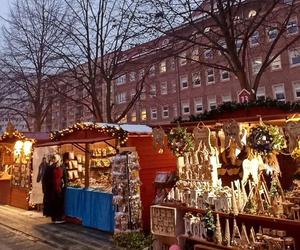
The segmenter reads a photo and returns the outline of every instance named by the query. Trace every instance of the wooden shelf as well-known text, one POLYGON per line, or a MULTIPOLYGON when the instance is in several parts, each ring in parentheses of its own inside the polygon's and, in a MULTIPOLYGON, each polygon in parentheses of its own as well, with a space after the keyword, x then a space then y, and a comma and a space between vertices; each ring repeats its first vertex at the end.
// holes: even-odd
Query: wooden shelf
POLYGON ((214 249, 231 250, 238 250, 238 248, 233 247, 229 247, 221 245, 219 245, 213 242, 211 242, 204 240, 198 239, 200 238, 191 237, 184 235, 180 235, 179 238, 182 238, 186 240, 191 240, 200 244, 195 244, 197 245, 206 246, 212 248, 210 249, 214 249))
MULTIPOLYGON (((236 216, 232 214, 230 214, 222 212, 217 212, 213 211, 214 214, 218 213, 221 217, 232 218, 236 217, 238 218, 250 220, 261 221, 276 223, 284 224, 294 226, 300 226, 300 220, 283 219, 283 218, 270 217, 261 215, 254 215, 250 214, 240 213, 236 216)), ((163 206, 174 207, 172 208, 177 208, 185 212, 204 213, 205 213, 205 209, 192 208, 181 205, 164 203, 163 206)))

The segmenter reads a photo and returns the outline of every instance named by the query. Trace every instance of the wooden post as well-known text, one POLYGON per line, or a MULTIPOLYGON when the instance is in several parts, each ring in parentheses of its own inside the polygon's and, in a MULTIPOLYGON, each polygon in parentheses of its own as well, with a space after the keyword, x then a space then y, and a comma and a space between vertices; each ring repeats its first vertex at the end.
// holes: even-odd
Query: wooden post
POLYGON ((85 188, 89 188, 90 174, 90 145, 91 144, 87 143, 85 145, 85 188))

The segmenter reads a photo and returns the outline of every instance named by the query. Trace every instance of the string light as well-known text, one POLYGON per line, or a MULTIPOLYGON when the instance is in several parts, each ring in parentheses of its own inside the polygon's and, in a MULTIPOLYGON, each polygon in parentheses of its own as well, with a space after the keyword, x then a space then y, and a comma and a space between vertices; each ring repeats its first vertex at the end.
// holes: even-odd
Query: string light
POLYGON ((60 139, 64 136, 71 134, 77 131, 81 131, 90 130, 90 131, 94 130, 99 133, 107 134, 112 137, 114 137, 118 139, 121 145, 125 144, 128 139, 128 134, 126 131, 119 127, 115 127, 109 126, 103 127, 100 125, 96 124, 76 123, 74 125, 59 131, 55 131, 50 133, 50 139, 56 141, 60 139))

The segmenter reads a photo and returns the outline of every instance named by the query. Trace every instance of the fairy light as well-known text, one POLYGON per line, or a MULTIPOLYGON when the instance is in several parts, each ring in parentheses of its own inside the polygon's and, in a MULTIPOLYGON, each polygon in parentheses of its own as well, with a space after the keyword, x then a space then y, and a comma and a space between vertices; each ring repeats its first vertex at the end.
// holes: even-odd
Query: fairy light
POLYGON ((120 144, 125 144, 128 139, 128 133, 121 128, 119 127, 113 127, 109 126, 105 127, 99 126, 101 125, 93 124, 77 123, 72 126, 65 129, 63 129, 59 131, 55 131, 50 133, 50 139, 56 141, 54 140, 58 140, 62 137, 71 134, 76 131, 84 130, 88 130, 90 131, 95 130, 100 133, 104 133, 116 138, 120 141, 120 144))

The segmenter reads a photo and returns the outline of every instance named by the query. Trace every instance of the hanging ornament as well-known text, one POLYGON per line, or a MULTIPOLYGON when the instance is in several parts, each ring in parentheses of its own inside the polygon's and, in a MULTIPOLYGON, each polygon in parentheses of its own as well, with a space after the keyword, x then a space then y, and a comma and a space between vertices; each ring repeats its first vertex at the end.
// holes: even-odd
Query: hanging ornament
POLYGON ((178 126, 177 128, 173 128, 168 135, 168 145, 176 157, 184 156, 185 154, 190 152, 193 150, 194 146, 194 140, 191 134, 187 132, 186 128, 182 128, 178 126))
POLYGON ((279 127, 270 125, 268 125, 261 123, 261 124, 251 129, 248 139, 249 145, 253 150, 260 154, 264 156, 266 156, 269 154, 276 153, 280 151, 284 148, 286 147, 286 143, 285 138, 279 127))
POLYGON ((226 123, 223 125, 223 129, 225 136, 225 147, 229 147, 231 140, 232 142, 232 139, 241 150, 243 146, 241 140, 240 130, 240 126, 238 122, 234 120, 230 120, 232 121, 226 123))
POLYGON ((165 146, 165 135, 166 135, 163 129, 161 127, 159 128, 154 128, 152 133, 153 137, 153 148, 157 151, 158 148, 158 153, 161 154, 164 152, 165 146))

